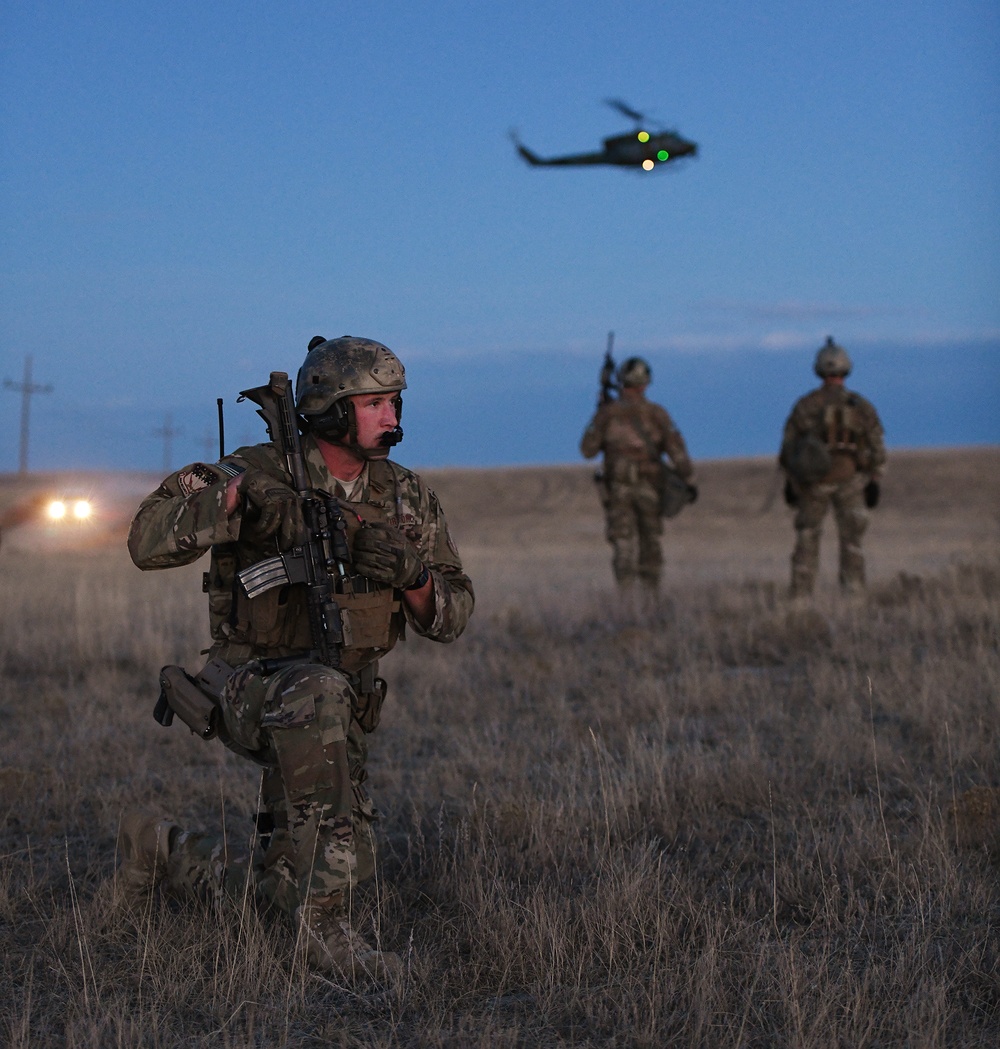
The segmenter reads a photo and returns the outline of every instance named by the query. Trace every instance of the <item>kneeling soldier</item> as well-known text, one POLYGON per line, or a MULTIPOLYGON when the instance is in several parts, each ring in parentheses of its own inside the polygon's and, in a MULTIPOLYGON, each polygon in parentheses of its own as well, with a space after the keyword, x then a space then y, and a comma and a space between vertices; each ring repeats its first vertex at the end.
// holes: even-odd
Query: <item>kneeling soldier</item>
POLYGON ((375 871, 373 823, 378 816, 365 787, 368 734, 376 728, 386 687, 376 662, 401 638, 405 626, 435 641, 450 642, 463 633, 475 600, 437 497, 417 475, 387 459, 390 446, 400 439, 401 392, 406 386, 403 366, 389 348, 370 340, 345 336, 336 340, 313 339, 297 378, 294 407, 287 390, 291 434, 265 444, 241 448, 213 464, 195 463, 172 474, 141 504, 131 526, 127 545, 135 565, 146 570, 189 564, 210 550, 211 565, 205 576, 213 641, 207 666, 195 679, 168 667, 160 681, 216 685, 217 708, 209 717, 224 744, 263 766, 257 843, 251 862, 234 860, 219 837, 184 830, 164 816, 125 815, 121 826, 122 880, 131 890, 147 891, 157 884, 178 895, 209 896, 240 890, 250 874, 259 896, 295 918, 312 964, 328 972, 373 974, 398 966, 398 958, 370 946, 350 924, 353 887, 375 871), (320 533, 342 544, 333 570, 323 600, 315 602, 316 578, 296 578, 295 569, 320 533), (315 528, 313 504, 333 513, 324 530, 315 528), (286 438, 299 449, 298 469, 283 451, 286 438))

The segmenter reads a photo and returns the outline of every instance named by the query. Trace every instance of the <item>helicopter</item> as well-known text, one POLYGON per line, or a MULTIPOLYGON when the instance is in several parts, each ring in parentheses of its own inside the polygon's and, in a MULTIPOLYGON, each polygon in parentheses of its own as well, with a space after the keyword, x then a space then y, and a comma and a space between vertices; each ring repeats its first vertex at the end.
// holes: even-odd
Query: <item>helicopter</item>
POLYGON ((531 166, 560 166, 611 165, 636 168, 649 171, 685 156, 695 156, 698 145, 669 130, 649 131, 644 128, 648 119, 619 99, 607 99, 606 104, 635 121, 637 126, 634 131, 604 139, 603 151, 547 158, 540 157, 525 146, 513 131, 511 137, 521 157, 531 166))

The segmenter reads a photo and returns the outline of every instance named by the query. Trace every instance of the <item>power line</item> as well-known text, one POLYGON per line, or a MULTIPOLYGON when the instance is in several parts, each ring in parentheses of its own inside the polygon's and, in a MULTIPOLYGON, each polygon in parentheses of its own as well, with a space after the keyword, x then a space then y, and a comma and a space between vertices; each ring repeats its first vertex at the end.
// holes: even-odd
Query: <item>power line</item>
POLYGON ((172 418, 169 412, 165 417, 164 425, 153 431, 153 435, 162 437, 164 442, 163 465, 164 477, 172 472, 172 438, 179 435, 182 431, 181 428, 176 428, 172 426, 172 418))
POLYGON ((36 384, 32 382, 32 355, 26 355, 23 381, 19 383, 9 379, 4 379, 4 387, 22 393, 21 404, 20 436, 19 455, 19 474, 24 475, 28 473, 28 454, 30 411, 30 400, 32 395, 38 393, 50 393, 54 389, 51 384, 36 384))

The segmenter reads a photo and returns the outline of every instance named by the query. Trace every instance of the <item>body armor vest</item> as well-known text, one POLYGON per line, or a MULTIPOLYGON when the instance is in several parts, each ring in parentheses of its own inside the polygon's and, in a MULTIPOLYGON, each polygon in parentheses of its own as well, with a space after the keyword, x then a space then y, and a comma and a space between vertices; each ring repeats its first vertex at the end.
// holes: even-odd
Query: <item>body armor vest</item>
MULTIPOLYGON (((303 585, 279 585, 250 600, 238 584, 237 573, 250 565, 240 564, 239 543, 228 543, 212 547, 210 570, 203 575, 203 590, 208 594, 211 635, 215 643, 211 652, 235 666, 254 658, 274 658, 309 651, 313 646, 303 585)), ((351 675, 391 650, 403 632, 404 622, 400 602, 393 588, 352 573, 338 581, 334 599, 341 611, 344 635, 340 669, 351 675)), ((357 530, 367 522, 387 522, 396 511, 395 501, 387 506, 378 502, 352 503, 340 501, 347 525, 347 543, 351 550, 357 530)))

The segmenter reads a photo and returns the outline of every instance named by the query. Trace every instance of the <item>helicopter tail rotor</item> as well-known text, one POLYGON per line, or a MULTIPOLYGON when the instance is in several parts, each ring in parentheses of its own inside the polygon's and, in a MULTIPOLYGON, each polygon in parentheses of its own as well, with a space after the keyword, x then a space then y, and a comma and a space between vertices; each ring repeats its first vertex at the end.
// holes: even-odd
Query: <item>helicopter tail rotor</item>
POLYGON ((539 157, 525 146, 521 141, 515 129, 511 129, 508 134, 521 157, 529 164, 534 166, 545 163, 539 157))

